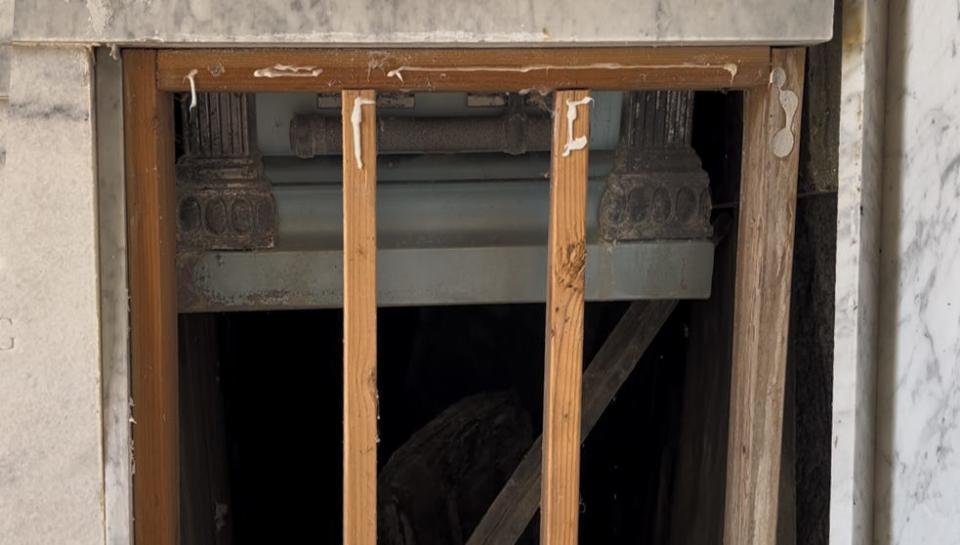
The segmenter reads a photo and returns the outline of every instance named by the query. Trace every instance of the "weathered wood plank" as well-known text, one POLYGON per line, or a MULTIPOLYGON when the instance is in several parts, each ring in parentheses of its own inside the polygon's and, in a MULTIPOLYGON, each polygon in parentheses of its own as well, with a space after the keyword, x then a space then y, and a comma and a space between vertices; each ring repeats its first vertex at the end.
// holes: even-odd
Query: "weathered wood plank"
MULTIPOLYGON (((637 363, 676 306, 675 300, 633 302, 583 374, 583 397, 580 442, 586 439, 617 392, 633 371, 637 363)), ((535 441, 468 540, 467 545, 512 545, 519 539, 540 505, 542 454, 542 436, 535 441)))
POLYGON ((598 90, 709 89, 729 88, 740 89, 763 84, 769 76, 770 50, 765 47, 597 47, 593 48, 385 49, 293 49, 165 50, 160 52, 159 86, 162 90, 185 92, 190 90, 190 83, 186 76, 196 69, 195 84, 199 91, 283 92, 336 92, 342 89, 363 88, 384 91, 414 90, 429 91, 515 91, 534 89, 592 88, 598 90))
POLYGON ((800 111, 803 83, 804 49, 774 49, 771 79, 769 85, 745 92, 741 196, 738 235, 737 270, 734 309, 734 327, 724 535, 725 545, 774 545, 776 540, 787 342, 788 331, 799 149, 800 111))
POLYGON ((172 96, 158 91, 156 84, 156 52, 147 50, 125 50, 123 55, 124 137, 126 157, 129 286, 130 292, 131 354, 133 411, 134 477, 134 530, 136 542, 160 545, 177 545, 179 538, 179 474, 177 320, 175 266, 176 241, 175 222, 174 138, 172 96))
POLYGON ((344 383, 343 528, 345 545, 376 545, 377 459, 377 407, 376 248, 375 213, 376 187, 376 114, 373 90, 355 91, 349 90, 342 93, 343 137, 344 307, 344 383))
POLYGON ((579 508, 580 436, 585 257, 585 223, 589 119, 589 90, 557 91, 555 100, 548 235, 546 348, 544 380, 543 469, 541 525, 541 542, 553 545, 576 545, 579 508))

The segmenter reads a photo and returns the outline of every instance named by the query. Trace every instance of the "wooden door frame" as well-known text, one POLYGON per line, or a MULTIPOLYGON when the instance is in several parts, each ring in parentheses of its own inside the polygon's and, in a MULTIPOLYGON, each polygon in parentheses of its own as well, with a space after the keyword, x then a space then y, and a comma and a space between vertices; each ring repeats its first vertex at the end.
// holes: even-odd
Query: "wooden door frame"
POLYGON ((179 421, 177 332, 176 251, 173 96, 156 86, 157 54, 156 50, 124 50, 123 55, 123 79, 125 163, 126 180, 130 314, 133 461, 134 539, 137 544, 173 545, 179 542, 179 421))
MULTIPOLYGON (((755 47, 440 49, 223 49, 174 50, 124 49, 124 117, 126 158, 134 463, 134 534, 138 545, 175 545, 179 539, 179 495, 175 189, 172 92, 273 92, 406 91, 458 91, 730 89, 744 90, 744 126, 734 327, 724 540, 727 545, 774 545, 775 539, 797 175, 804 50, 755 47)), ((578 478, 578 439, 571 423, 545 409, 544 419, 560 426, 555 438, 557 459, 564 466, 544 474, 544 485, 570 489, 564 479, 578 478)), ((579 373, 549 373, 547 389, 561 392, 560 407, 579 402, 579 373)), ((575 520, 571 536, 569 513, 545 518, 557 543, 576 543, 575 520)), ((547 368, 576 358, 576 343, 558 342, 547 368)), ((359 532, 350 545, 370 545, 370 532, 359 532)), ((562 265, 563 251, 551 252, 551 267, 562 265)), ((573 304, 582 305, 582 293, 573 282, 573 304)), ((552 327, 565 328, 563 316, 546 332, 549 343, 552 327)), ((564 331, 575 335, 582 323, 564 331)), ((565 176, 555 168, 554 179, 565 176)))

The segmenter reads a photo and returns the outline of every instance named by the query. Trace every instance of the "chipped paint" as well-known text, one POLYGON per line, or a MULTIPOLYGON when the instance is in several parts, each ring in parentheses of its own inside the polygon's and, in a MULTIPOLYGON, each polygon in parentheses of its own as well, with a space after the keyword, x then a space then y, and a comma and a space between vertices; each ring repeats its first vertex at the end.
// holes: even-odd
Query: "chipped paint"
POLYGON ((89 16, 89 20, 91 27, 97 35, 104 34, 107 27, 112 21, 114 17, 114 8, 111 2, 107 0, 87 0, 85 4, 89 16))
POLYGON ((567 139, 562 156, 566 157, 570 155, 572 151, 584 149, 588 141, 586 134, 575 139, 573 135, 574 127, 574 123, 577 118, 578 114, 577 108, 582 105, 586 105, 593 102, 593 98, 589 96, 579 100, 566 100, 567 110, 566 116, 567 126, 567 139))
POLYGON ((794 119, 799 107, 799 97, 794 91, 784 88, 788 79, 782 67, 777 67, 771 72, 770 81, 777 89, 778 100, 785 114, 785 126, 776 132, 771 142, 771 148, 774 155, 779 158, 785 158, 791 154, 795 144, 795 138, 793 129, 794 119))
POLYGON ((269 78, 294 77, 308 77, 317 78, 324 70, 315 66, 296 66, 280 64, 255 70, 253 75, 257 78, 269 78))

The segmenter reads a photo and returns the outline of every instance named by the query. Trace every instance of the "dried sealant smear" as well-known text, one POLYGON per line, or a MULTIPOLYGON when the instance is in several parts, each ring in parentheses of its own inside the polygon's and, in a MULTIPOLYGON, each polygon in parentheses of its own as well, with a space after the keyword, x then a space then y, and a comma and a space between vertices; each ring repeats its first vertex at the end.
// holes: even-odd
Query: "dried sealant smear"
POLYGON ((779 158, 786 158, 793 150, 795 143, 795 138, 793 132, 794 117, 799 107, 799 97, 794 91, 784 88, 788 79, 782 67, 776 67, 771 73, 770 80, 772 85, 777 86, 778 100, 785 114, 785 126, 776 132, 771 142, 772 153, 779 158))
POLYGON ((593 98, 589 96, 579 100, 566 100, 567 110, 566 116, 567 126, 567 139, 562 156, 565 157, 569 156, 572 151, 584 149, 588 141, 586 135, 575 138, 573 136, 574 123, 578 116, 577 107, 582 105, 586 105, 593 102, 593 98))
POLYGON ((188 81, 190 85, 191 99, 189 109, 192 110, 196 108, 197 104, 197 93, 196 88, 195 77, 199 71, 196 69, 192 69, 187 75, 184 79, 188 81))
POLYGON ((537 71, 562 70, 598 70, 649 69, 693 69, 691 68, 722 70, 726 71, 729 75, 732 83, 738 72, 739 67, 737 63, 714 64, 696 64, 692 63, 678 64, 652 64, 628 65, 617 63, 594 63, 583 65, 532 65, 517 67, 489 66, 457 67, 433 67, 401 66, 387 72, 387 77, 396 77, 400 82, 404 81, 402 72, 490 72, 527 73, 537 71))
POLYGON ((358 170, 363 168, 361 136, 362 106, 376 104, 375 100, 358 97, 355 98, 351 114, 351 120, 353 140, 354 154, 358 170))
POLYGON ((254 71, 254 77, 259 78, 301 77, 310 77, 314 78, 319 76, 324 70, 315 66, 296 66, 280 64, 273 65, 275 66, 258 69, 254 71))

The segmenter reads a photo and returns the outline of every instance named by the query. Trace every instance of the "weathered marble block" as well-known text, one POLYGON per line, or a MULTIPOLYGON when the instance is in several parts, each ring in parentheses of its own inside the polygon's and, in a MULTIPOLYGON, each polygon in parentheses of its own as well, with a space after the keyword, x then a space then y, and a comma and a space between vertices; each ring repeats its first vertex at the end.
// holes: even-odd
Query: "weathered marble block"
POLYGON ((7 160, 0 179, 0 543, 22 545, 59 543, 94 544, 104 543, 98 251, 90 51, 80 48, 13 48, 10 99, 5 123, 7 160))
POLYGON ((601 2, 585 0, 483 0, 393 0, 386 2, 271 0, 166 0, 162 1, 94 0, 16 0, 15 42, 79 42, 219 44, 251 43, 288 45, 292 43, 382 44, 452 44, 456 45, 510 43, 551 44, 701 43, 812 43, 829 39, 832 32, 833 0, 610 0, 601 2))

